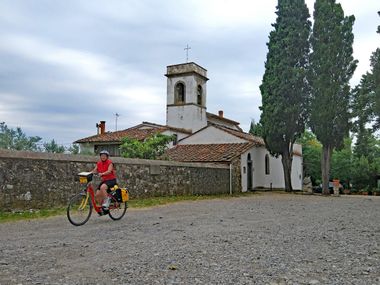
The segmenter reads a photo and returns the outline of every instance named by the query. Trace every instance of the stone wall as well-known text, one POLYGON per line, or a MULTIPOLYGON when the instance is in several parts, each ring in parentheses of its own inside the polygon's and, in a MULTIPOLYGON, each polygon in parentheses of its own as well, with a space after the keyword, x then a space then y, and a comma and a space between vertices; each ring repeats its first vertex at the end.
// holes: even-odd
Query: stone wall
MULTIPOLYGON (((78 183, 77 174, 82 171, 91 171, 99 157, 88 156, 9 151, 0 149, 0 210, 42 208, 66 205, 69 198, 83 187, 78 183)), ((230 192, 230 171, 229 166, 223 165, 192 163, 187 163, 117 158, 112 158, 116 167, 119 184, 128 188, 132 198, 174 195, 217 194, 230 192)), ((239 187, 233 177, 233 192, 239 191, 239 187)))

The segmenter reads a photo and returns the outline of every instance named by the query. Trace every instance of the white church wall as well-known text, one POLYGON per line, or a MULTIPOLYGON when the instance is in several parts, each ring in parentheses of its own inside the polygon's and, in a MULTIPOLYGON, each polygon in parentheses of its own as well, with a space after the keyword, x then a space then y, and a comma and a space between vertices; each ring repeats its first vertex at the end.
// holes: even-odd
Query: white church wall
POLYGON ((247 141, 239 138, 212 126, 208 126, 210 127, 205 128, 183 140, 184 141, 182 141, 178 143, 182 145, 187 144, 211 144, 234 143, 247 143, 247 141))
MULTIPOLYGON (((242 190, 243 192, 247 191, 247 183, 248 171, 247 162, 248 154, 251 154, 252 164, 252 185, 253 189, 257 188, 276 189, 285 189, 285 183, 281 158, 282 157, 276 158, 270 155, 268 151, 263 147, 253 147, 253 148, 241 155, 241 164, 242 186, 242 190), (269 162, 270 174, 265 174, 265 157, 268 153, 269 157, 269 162)), ((297 155, 293 156, 292 173, 292 186, 294 190, 302 190, 302 157, 297 155)))
POLYGON ((266 152, 265 148, 261 147, 256 147, 252 149, 251 154, 251 155, 253 163, 252 169, 253 167, 253 188, 264 187, 265 187, 265 156, 266 152))
POLYGON ((171 106, 167 108, 167 125, 172 127, 185 129, 190 130, 194 132, 207 126, 206 109, 193 105, 180 105, 178 106, 171 106))
POLYGON ((265 188, 274 189, 284 189, 285 187, 285 183, 281 158, 276 158, 270 155, 268 151, 265 152, 269 155, 270 173, 270 174, 265 175, 265 155, 261 158, 264 162, 263 170, 265 179, 265 188))

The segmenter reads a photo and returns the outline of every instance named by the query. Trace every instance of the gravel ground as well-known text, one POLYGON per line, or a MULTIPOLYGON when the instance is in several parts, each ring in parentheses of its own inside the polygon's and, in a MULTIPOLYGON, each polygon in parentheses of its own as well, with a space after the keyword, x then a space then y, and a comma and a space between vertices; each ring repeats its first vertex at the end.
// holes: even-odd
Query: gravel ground
POLYGON ((93 215, 86 225, 79 227, 71 226, 65 216, 37 220, 0 224, 0 284, 273 284, 380 284, 380 197, 330 197, 267 193, 238 198, 209 200, 194 202, 182 202, 165 206, 136 210, 130 209, 121 221, 113 221, 106 216, 100 217, 93 215))

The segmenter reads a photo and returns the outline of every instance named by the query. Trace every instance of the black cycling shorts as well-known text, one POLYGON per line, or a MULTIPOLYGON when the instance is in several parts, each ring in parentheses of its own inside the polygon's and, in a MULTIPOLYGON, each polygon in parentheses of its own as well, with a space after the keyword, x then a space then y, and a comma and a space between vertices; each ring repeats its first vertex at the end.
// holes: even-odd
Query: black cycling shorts
POLYGON ((97 189, 99 190, 102 184, 106 184, 108 186, 108 190, 109 189, 113 187, 117 184, 117 180, 116 179, 112 179, 110 180, 106 180, 101 182, 98 187, 97 189))

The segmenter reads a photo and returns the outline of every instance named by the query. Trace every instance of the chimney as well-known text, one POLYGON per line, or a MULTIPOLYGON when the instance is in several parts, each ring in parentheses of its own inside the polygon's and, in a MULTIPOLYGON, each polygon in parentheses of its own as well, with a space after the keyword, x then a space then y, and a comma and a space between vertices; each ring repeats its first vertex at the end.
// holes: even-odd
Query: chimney
POLYGON ((223 116, 223 110, 219 110, 218 113, 220 118, 223 118, 224 114, 223 116))
POLYGON ((104 134, 105 132, 105 125, 106 121, 100 121, 100 125, 99 123, 98 126, 100 129, 100 134, 104 134))

